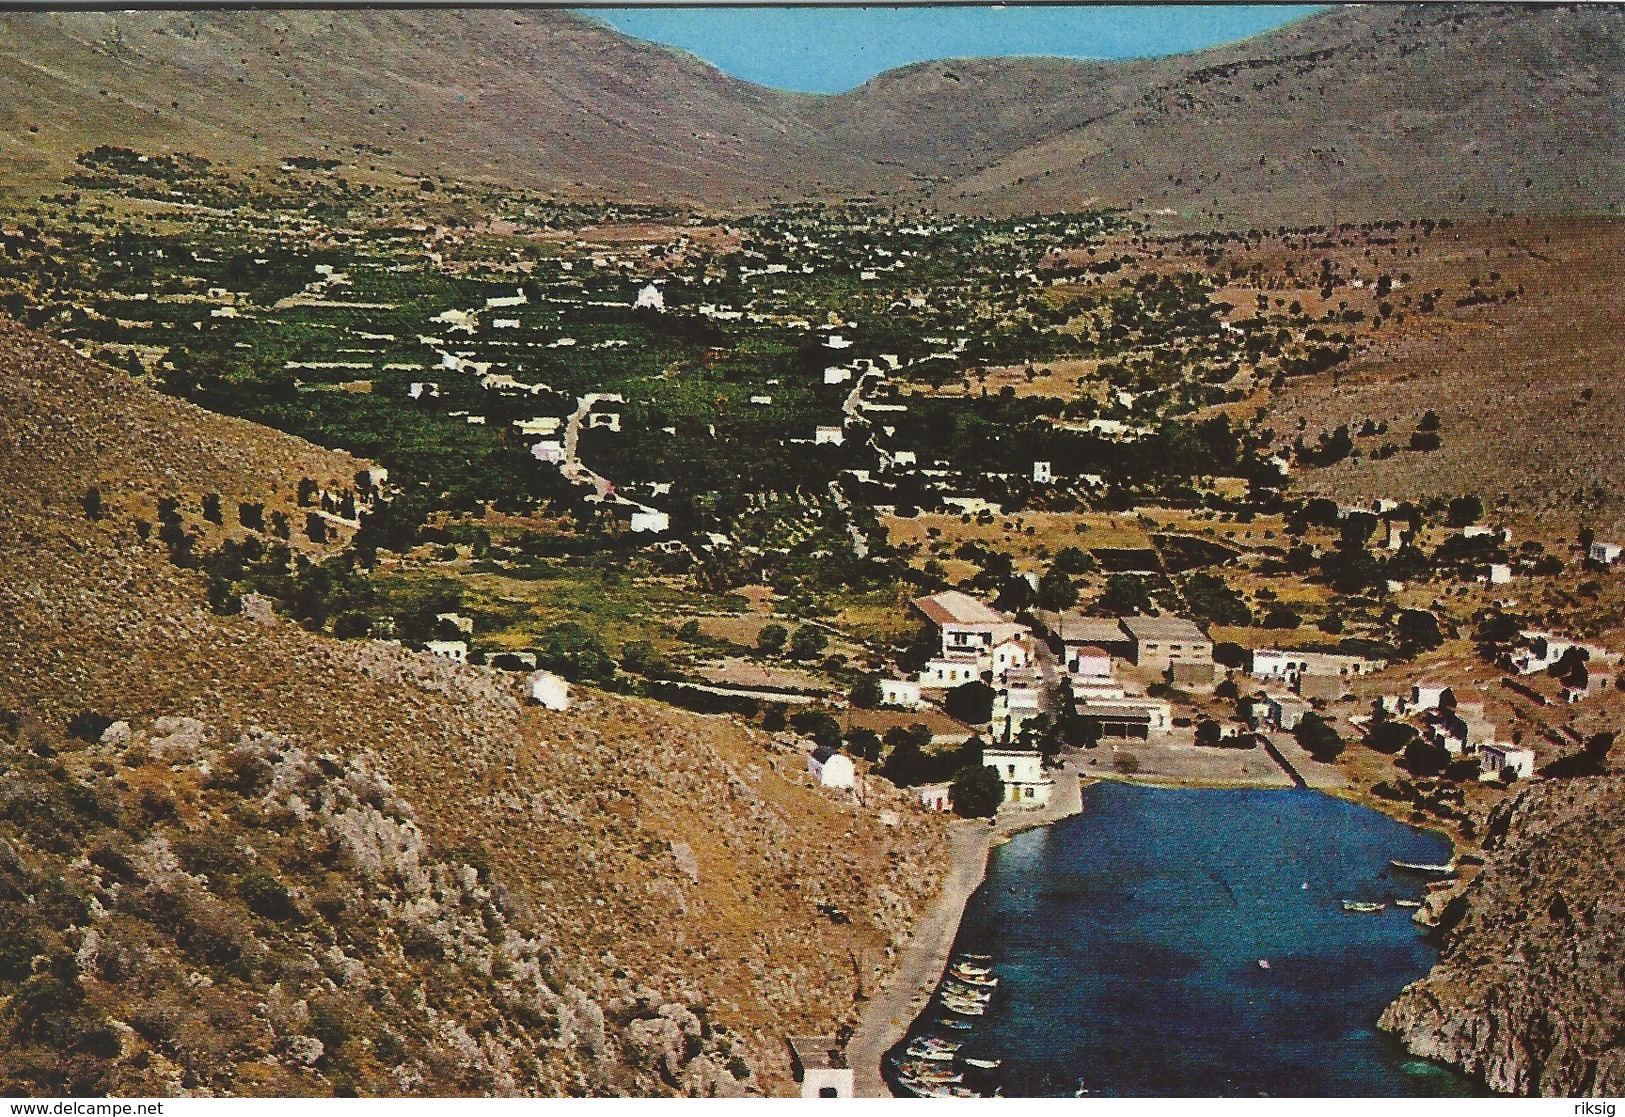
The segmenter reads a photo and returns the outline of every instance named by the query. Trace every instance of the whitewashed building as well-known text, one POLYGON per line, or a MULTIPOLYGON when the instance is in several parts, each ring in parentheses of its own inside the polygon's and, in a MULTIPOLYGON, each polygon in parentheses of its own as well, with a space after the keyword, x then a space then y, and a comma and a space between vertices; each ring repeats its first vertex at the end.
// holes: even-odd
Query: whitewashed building
POLYGON ((669 514, 665 512, 646 508, 640 508, 632 513, 630 521, 630 530, 635 533, 663 533, 669 530, 669 514))
POLYGON ((882 696, 882 705, 905 709, 918 709, 922 706, 921 682, 914 680, 882 679, 880 683, 882 696))
POLYGON ((1504 771, 1510 770, 1517 778, 1530 778, 1534 773, 1535 763, 1533 750, 1516 745, 1498 742, 1489 742, 1479 745, 1480 779, 1487 780, 1498 779, 1504 771))
POLYGON ((425 650, 434 655, 451 660, 458 663, 467 663, 468 647, 466 642, 458 640, 432 640, 425 643, 425 650))
POLYGON ((1009 749, 986 749, 983 754, 983 763, 997 771, 1004 786, 1006 804, 1033 807, 1046 805, 1053 789, 1053 782, 1043 770, 1041 755, 1035 750, 1009 749))
POLYGON ((818 779, 821 786, 849 790, 855 786, 855 767, 850 757, 824 745, 807 755, 807 772, 818 779))
POLYGON ((808 1037, 789 1037, 788 1042, 792 1051, 792 1073, 800 1085, 800 1097, 805 1098, 852 1098, 854 1094, 854 1073, 843 1049, 834 1036, 812 1036, 808 1037))
POLYGON ((561 677, 549 671, 539 669, 528 676, 524 686, 525 697, 549 710, 560 711, 568 709, 570 704, 570 695, 569 684, 561 677))

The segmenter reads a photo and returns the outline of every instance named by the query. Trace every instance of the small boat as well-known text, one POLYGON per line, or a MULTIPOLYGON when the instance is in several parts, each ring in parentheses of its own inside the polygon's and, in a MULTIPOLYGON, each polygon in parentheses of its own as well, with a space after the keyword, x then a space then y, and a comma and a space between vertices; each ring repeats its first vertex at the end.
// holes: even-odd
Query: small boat
POLYGON ((1258 959, 1257 964, 1260 969, 1267 970, 1271 969, 1271 964, 1269 960, 1265 959, 1258 959))
POLYGON ((990 990, 997 987, 999 978, 989 975, 982 975, 966 974, 954 969, 951 973, 951 979, 972 987, 990 990))
POLYGON ((1344 900, 1341 907, 1345 912, 1360 913, 1373 913, 1385 910, 1386 904, 1380 903, 1352 901, 1344 900))
POLYGON ((1454 861, 1443 864, 1417 863, 1391 859, 1390 864, 1394 868, 1412 872, 1438 874, 1453 874, 1458 870, 1454 861))
POLYGON ((944 1000, 944 1006, 949 1011, 961 1016, 976 1017, 985 1015, 985 1006, 979 1004, 959 1002, 952 1002, 944 1000))
POLYGON ((962 1046, 962 1043, 937 1040, 932 1037, 921 1037, 912 1042, 906 1049, 906 1054, 913 1058, 943 1061, 951 1061, 962 1046))
POLYGON ((959 961, 952 964, 951 969, 957 974, 982 977, 990 976, 993 972, 990 967, 974 964, 964 961, 959 961))
POLYGON ((956 958, 976 963, 990 963, 992 960, 992 956, 987 954, 963 952, 956 955, 956 958))
POLYGON ((966 1057, 963 1061, 966 1065, 980 1069, 989 1070, 998 1069, 1002 1064, 1002 1060, 996 1059, 986 1059, 966 1057))
POLYGON ((1082 1097, 1087 1096, 1089 1092, 1084 1079, 1080 1078, 1077 1083, 1073 1096, 1076 1097, 1082 1097))
POLYGON ((973 1026, 970 1022, 949 1017, 941 1017, 934 1022, 940 1026, 959 1031, 970 1030, 973 1026))
POLYGON ((1404 909, 1418 909, 1422 906, 1420 901, 1407 899, 1395 899, 1394 903, 1396 907, 1404 909))

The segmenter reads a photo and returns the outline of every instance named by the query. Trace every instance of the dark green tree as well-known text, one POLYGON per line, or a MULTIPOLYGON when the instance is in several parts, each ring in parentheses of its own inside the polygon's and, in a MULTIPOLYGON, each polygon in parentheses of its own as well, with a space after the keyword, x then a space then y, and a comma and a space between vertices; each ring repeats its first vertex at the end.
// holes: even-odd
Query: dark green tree
POLYGON ((790 640, 789 653, 792 658, 801 660, 814 658, 822 653, 828 646, 828 638, 823 630, 811 625, 803 625, 798 627, 790 640))
POLYGON ((944 697, 943 708, 952 717, 968 725, 982 725, 990 720, 995 691, 992 687, 980 681, 971 681, 948 690, 944 697))
POLYGON ((988 765, 967 765, 954 774, 950 784, 950 792, 955 813, 968 818, 988 818, 996 814, 1004 798, 1004 786, 997 770, 988 765))
POLYGON ((770 623, 765 625, 759 630, 756 641, 756 649, 758 653, 767 656, 778 655, 784 648, 788 638, 788 630, 782 625, 775 623, 770 623))
POLYGON ((858 680, 851 690, 850 701, 855 708, 872 709, 880 706, 883 700, 883 694, 880 675, 868 674, 858 680))
POLYGON ((1345 743, 1343 739, 1322 716, 1314 711, 1305 713, 1294 730, 1294 738, 1314 759, 1328 763, 1334 760, 1344 751, 1345 743))

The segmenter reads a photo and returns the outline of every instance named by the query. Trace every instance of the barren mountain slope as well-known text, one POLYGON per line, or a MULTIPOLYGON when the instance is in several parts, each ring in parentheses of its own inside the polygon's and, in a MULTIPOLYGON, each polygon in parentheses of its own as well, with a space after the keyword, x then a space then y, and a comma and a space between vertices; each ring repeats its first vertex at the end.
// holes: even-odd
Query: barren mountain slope
MULTIPOLYGON (((1411 316, 1371 334, 1364 350, 1336 371, 1290 380, 1281 393, 1248 401, 1270 407, 1269 424, 1288 441, 1300 433, 1311 443, 1323 431, 1369 419, 1390 425, 1391 435, 1360 443, 1365 452, 1326 468, 1295 471, 1294 487, 1347 500, 1448 498, 1477 491, 1499 520, 1513 524, 1521 537, 1565 534, 1587 525, 1606 538, 1625 529, 1625 504, 1618 484, 1625 471, 1617 431, 1625 400, 1617 350, 1618 324, 1625 313, 1619 282, 1625 222, 1598 221, 1577 223, 1487 223, 1434 233, 1424 256, 1376 261, 1375 270, 1415 272, 1409 285, 1388 297, 1392 302, 1442 289, 1443 317, 1411 316), (1402 444, 1429 409, 1438 416, 1441 448, 1429 453, 1402 452, 1383 459, 1369 453, 1382 440, 1402 444), (1484 303, 1453 305, 1476 297, 1484 303)), ((1369 288, 1338 293, 1370 311, 1378 301, 1369 288)), ((1276 292, 1277 297, 1310 299, 1313 295, 1290 288, 1276 292)), ((1373 275, 1373 265, 1350 252, 1348 256, 1373 275)), ((1316 258, 1344 254, 1339 250, 1312 253, 1316 258)))
MULTIPOLYGON (((405 944, 368 959, 368 990, 425 988, 427 1000, 369 1004, 423 1041, 411 1049, 427 1091, 698 1091, 738 1088, 726 1060, 743 1054, 766 1090, 785 1081, 784 1034, 835 1027, 937 883, 935 823, 904 808, 892 828, 877 822, 877 806, 904 807, 880 782, 862 813, 807 784, 799 751, 784 751, 732 722, 585 691, 566 715, 522 710, 514 678, 370 642, 337 642, 284 623, 211 613, 198 575, 172 566, 161 545, 139 539, 129 509, 176 494, 192 527, 199 492, 217 489, 230 502, 262 496, 286 462, 340 460, 279 435, 197 413, 13 326, 0 331, 0 470, 16 496, 1 508, 0 705, 20 720, 8 737, 61 751, 59 780, 120 780, 137 800, 145 783, 180 806, 119 840, 147 844, 133 871, 146 891, 169 869, 155 846, 210 830, 262 853, 309 927, 322 889, 349 888, 325 873, 364 874, 353 851, 315 865, 284 856, 244 818, 273 814, 316 829, 313 850, 344 837, 349 802, 336 789, 352 761, 394 784, 360 846, 383 857, 385 884, 363 892, 365 920, 382 919, 405 944), (542 944, 549 981, 521 965, 527 946, 501 961, 440 908, 475 911, 486 902, 458 864, 473 864, 514 932, 542 944), (189 718, 174 764, 144 762, 145 747, 73 742, 64 730, 83 710, 129 722, 134 734, 169 740, 176 728, 158 718, 189 718), (249 814, 197 786, 241 747, 287 779, 253 791, 249 814), (121 484, 101 521, 86 519, 80 487, 115 471, 121 484), (121 417, 174 432, 160 454, 126 448, 121 417), (390 868, 398 857, 449 864, 424 877, 390 868), (399 828, 413 817, 433 850, 418 850, 399 828), (557 1061, 530 1068, 517 1053, 541 1047, 557 1061), (496 986, 470 987, 469 970, 498 976, 496 986), (474 1036, 445 1038, 448 1016, 474 1036), (839 907, 851 922, 832 921, 818 905, 839 907)), ((241 1048, 209 1056, 172 1044, 162 1049, 183 1089, 229 1089, 237 1079, 208 1068, 237 1060, 287 1065, 287 1035, 272 1043, 246 1024, 241 1048)), ((336 995, 332 976, 267 966, 204 969, 222 995, 252 1006, 278 981, 289 1001, 336 995)), ((358 1056, 343 1065, 301 1063, 302 1089, 403 1092, 386 1057, 358 1056)), ((143 976, 143 996, 178 1002, 188 1035, 206 1027, 206 1008, 174 985, 185 970, 160 967, 143 976)), ((78 978, 91 1001, 114 1013, 134 996, 91 968, 78 978)), ((151 920, 154 956, 192 958, 185 926, 151 920)), ((124 1043, 141 1089, 169 1089, 140 1052, 164 1040, 135 1038, 124 1043)), ((274 956, 301 953, 266 924, 258 937, 274 956)), ((240 1087, 274 1091, 287 1087, 280 1072, 240 1087)), ((222 905, 237 903, 227 886, 201 885, 222 905)), ((339 936, 371 934, 335 915, 339 936)), ((102 909, 139 920, 107 897, 102 909)))
POLYGON ((1616 6, 1561 7, 1414 5, 1342 8, 1221 49, 1146 63, 1128 63, 1116 93, 1064 133, 1032 145, 939 191, 940 204, 968 209, 1019 212, 1075 208, 1092 198, 1169 216, 1195 226, 1294 223, 1487 212, 1616 212, 1624 201, 1620 91, 1625 15, 1616 6))
POLYGON ((275 167, 292 155, 342 159, 352 173, 369 168, 497 181, 585 196, 721 203, 785 193, 817 193, 820 179, 853 191, 885 179, 862 160, 828 148, 786 109, 795 98, 730 78, 692 56, 623 36, 595 21, 557 10, 314 10, 10 13, 0 19, 0 156, 16 181, 44 182, 59 178, 76 154, 102 143, 275 167))
POLYGON ((102 142, 273 166, 295 154, 339 159, 346 175, 434 173, 545 189, 561 195, 724 205, 874 192, 975 212, 1021 212, 1113 203, 1191 226, 1475 212, 1609 212, 1621 202, 1619 85, 1623 15, 1614 6, 1572 8, 1418 5, 1337 8, 1237 44, 1168 58, 1105 64, 1028 58, 935 61, 893 71, 835 98, 790 94, 740 82, 683 53, 631 39, 587 18, 551 10, 262 11, 8 14, 0 18, 0 164, 20 191, 55 184, 77 154, 102 142))

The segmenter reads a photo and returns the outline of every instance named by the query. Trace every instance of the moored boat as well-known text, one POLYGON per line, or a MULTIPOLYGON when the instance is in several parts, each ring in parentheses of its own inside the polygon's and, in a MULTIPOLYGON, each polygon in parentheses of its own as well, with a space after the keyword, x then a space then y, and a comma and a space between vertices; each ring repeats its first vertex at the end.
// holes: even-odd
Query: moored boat
POLYGON ((1396 899, 1394 903, 1396 907, 1406 909, 1418 909, 1422 906, 1420 901, 1407 899, 1396 899))
POLYGON ((1353 901, 1344 900, 1341 907, 1345 912, 1360 913, 1373 913, 1385 910, 1386 904, 1380 903, 1353 901))
POLYGON ((966 1065, 980 1069, 987 1070, 998 1069, 1002 1064, 1002 1060, 996 1059, 987 1059, 967 1057, 962 1060, 966 1065))
POLYGON ((1453 874, 1458 870, 1454 861, 1442 864, 1434 864, 1410 862, 1399 860, 1390 860, 1390 867, 1411 872, 1437 874, 1453 874))

